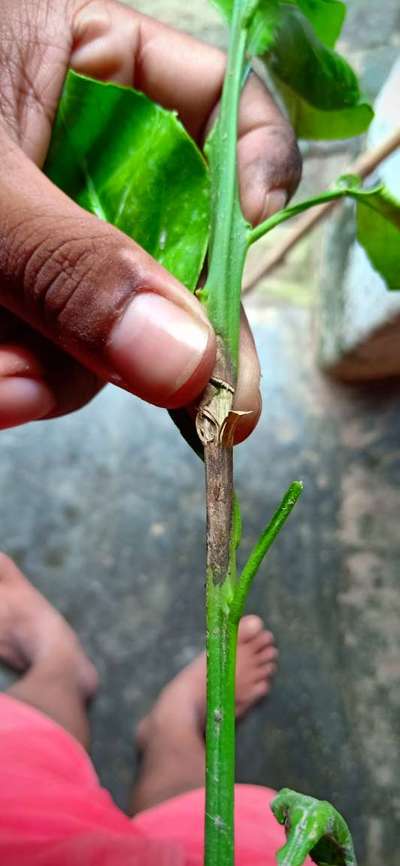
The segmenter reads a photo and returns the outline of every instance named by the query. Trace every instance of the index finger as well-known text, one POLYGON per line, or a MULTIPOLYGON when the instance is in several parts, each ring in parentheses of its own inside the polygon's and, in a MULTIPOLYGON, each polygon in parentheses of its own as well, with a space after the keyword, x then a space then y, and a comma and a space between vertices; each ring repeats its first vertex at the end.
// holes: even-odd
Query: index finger
MULTIPOLYGON (((113 0, 91 0, 83 4, 80 0, 73 22, 73 46, 71 63, 77 71, 99 78, 134 86, 165 107, 177 111, 190 134, 197 140, 201 140, 220 99, 226 63, 226 56, 218 50, 113 0)), ((250 221, 257 222, 284 205, 287 199, 297 186, 301 169, 300 157, 292 130, 262 83, 256 76, 252 76, 246 87, 241 104, 239 119, 238 148, 241 198, 245 214, 250 221)))
POLYGON ((71 65, 78 71, 96 78, 115 81, 122 84, 134 86, 168 109, 176 110, 192 137, 199 138, 212 110, 219 98, 224 77, 225 57, 222 52, 128 7, 114 0, 90 0, 84 3, 80 0, 73 21, 73 41, 71 65))

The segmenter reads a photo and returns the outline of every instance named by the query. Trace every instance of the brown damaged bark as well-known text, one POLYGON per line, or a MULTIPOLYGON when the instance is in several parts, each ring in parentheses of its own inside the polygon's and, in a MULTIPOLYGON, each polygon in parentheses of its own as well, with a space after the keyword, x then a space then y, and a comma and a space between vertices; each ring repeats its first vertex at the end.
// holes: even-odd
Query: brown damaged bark
POLYGON ((233 479, 233 438, 234 424, 232 424, 234 391, 234 378, 231 364, 221 341, 217 339, 217 359, 214 371, 199 408, 196 420, 196 429, 204 448, 206 479, 207 525, 207 572, 212 575, 214 583, 223 583, 229 570, 230 541, 232 521, 233 479))

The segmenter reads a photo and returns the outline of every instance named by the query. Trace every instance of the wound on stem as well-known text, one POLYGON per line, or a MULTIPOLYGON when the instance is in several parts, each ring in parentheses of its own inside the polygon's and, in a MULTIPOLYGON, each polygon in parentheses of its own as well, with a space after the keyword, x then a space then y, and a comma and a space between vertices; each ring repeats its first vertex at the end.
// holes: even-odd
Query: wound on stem
POLYGON ((215 583, 223 583, 229 573, 230 555, 230 542, 232 526, 233 480, 233 450, 231 445, 224 442, 223 432, 232 409, 234 390, 232 367, 222 341, 217 338, 217 360, 213 375, 199 407, 196 422, 197 431, 204 448, 206 477, 207 519, 207 570, 215 583))

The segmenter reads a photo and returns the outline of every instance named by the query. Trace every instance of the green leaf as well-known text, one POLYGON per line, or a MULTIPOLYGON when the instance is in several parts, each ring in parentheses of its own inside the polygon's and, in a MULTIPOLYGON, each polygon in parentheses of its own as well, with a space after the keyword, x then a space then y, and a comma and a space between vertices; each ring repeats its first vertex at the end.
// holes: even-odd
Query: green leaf
POLYGON ((380 185, 370 188, 362 188, 360 178, 353 176, 345 176, 338 180, 339 189, 346 189, 347 193, 357 202, 357 237, 360 243, 364 247, 373 267, 377 270, 391 290, 400 290, 400 202, 394 198, 384 185, 380 185))
MULTIPOLYGON (((242 27, 248 30, 248 37, 246 45, 247 53, 251 56, 261 55, 269 49, 274 40, 277 26, 279 22, 280 8, 280 0, 241 0, 241 17, 242 27)), ((231 22, 234 4, 234 0, 210 0, 222 13, 229 23, 231 22)))
POLYGON ((247 23, 249 34, 247 45, 247 51, 250 56, 256 56, 261 55, 268 51, 275 39, 276 33, 280 18, 280 4, 279 0, 247 0, 248 7, 247 16, 247 23))
POLYGON ((293 6, 284 3, 282 10, 282 16, 278 36, 268 60, 270 68, 275 76, 285 84, 291 87, 304 99, 315 107, 326 111, 355 106, 361 97, 357 77, 347 62, 331 49, 326 47, 316 36, 308 20, 293 6))
POLYGON ((390 290, 400 290, 400 229, 377 212, 365 207, 357 207, 357 236, 359 241, 364 248, 374 269, 379 272, 390 290))
POLYGON ((211 0, 212 5, 213 5, 221 12, 228 22, 230 22, 234 3, 234 0, 211 0))
POLYGON ((137 91, 114 84, 98 82, 69 70, 59 106, 49 152, 44 170, 52 181, 83 207, 117 227, 142 246, 177 278, 192 290, 196 287, 208 245, 210 198, 208 172, 205 160, 174 114, 162 108, 137 91))
POLYGON ((344 139, 359 135, 367 130, 374 116, 374 112, 368 101, 361 98, 358 104, 353 107, 331 111, 324 111, 314 108, 291 89, 276 79, 276 84, 286 106, 291 123, 299 138, 307 140, 333 140, 344 139))
POLYGON ((330 139, 348 137, 359 134, 367 128, 373 116, 372 109, 361 93, 356 75, 346 61, 317 37, 309 20, 293 5, 286 3, 281 6, 281 23, 273 46, 265 61, 287 106, 290 118, 299 137, 330 139))
POLYGON ((285 826, 288 842, 277 853, 277 866, 302 866, 308 854, 318 866, 357 866, 356 858, 350 832, 345 821, 331 804, 284 788, 271 804, 272 811, 279 823, 285 826))
POLYGON ((346 15, 346 5, 340 0, 294 0, 303 13, 311 23, 317 37, 326 45, 332 48, 335 44, 340 35, 346 15))

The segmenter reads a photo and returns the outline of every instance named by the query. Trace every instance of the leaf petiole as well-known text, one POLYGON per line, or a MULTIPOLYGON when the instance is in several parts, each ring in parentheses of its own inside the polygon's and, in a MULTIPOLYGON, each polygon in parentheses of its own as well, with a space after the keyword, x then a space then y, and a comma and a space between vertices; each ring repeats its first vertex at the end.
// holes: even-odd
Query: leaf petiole
POLYGON ((334 189, 325 192, 292 206, 277 212, 258 225, 251 229, 248 233, 248 246, 250 246, 277 226, 313 207, 324 204, 331 201, 345 197, 349 194, 348 189, 335 187, 334 189))

